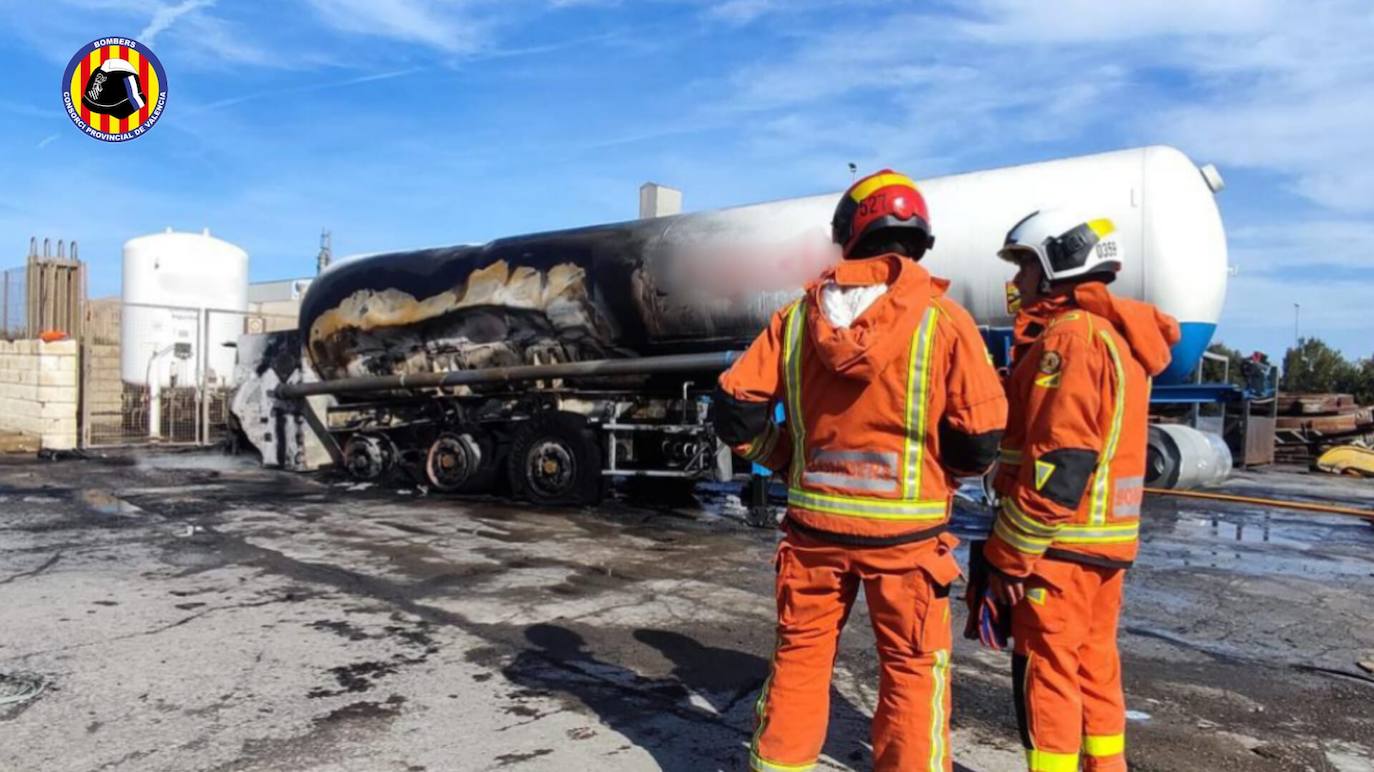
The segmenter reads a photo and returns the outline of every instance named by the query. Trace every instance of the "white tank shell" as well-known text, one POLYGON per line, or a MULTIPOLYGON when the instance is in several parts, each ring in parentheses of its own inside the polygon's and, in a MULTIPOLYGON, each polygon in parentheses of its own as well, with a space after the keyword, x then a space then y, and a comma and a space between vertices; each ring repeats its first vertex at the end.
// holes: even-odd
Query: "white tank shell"
MULTIPOLYGON (((1213 188, 1222 184, 1214 168, 1205 173, 1178 149, 1165 146, 1152 146, 916 181, 928 203, 936 244, 921 263, 934 275, 950 280, 949 295, 967 308, 981 326, 1010 327, 1012 320, 1005 307, 1005 287, 1016 268, 995 256, 1012 226, 1034 210, 1058 207, 1081 213, 1085 219, 1109 217, 1119 229, 1125 265, 1111 289, 1122 296, 1149 301, 1181 322, 1184 338, 1175 349, 1175 360, 1160 382, 1180 381, 1195 367, 1213 332, 1222 310, 1228 275, 1227 243, 1213 188)), ((832 257, 817 257, 822 263, 838 259, 838 251, 828 243, 829 223, 840 192, 728 209, 701 215, 703 224, 718 223, 734 227, 733 239, 745 234, 761 242, 785 238, 800 239, 787 252, 816 254, 831 249, 832 257)), ((814 260, 802 260, 801 274, 811 275, 814 260)), ((764 305, 779 305, 775 298, 767 298, 764 305)), ((782 284, 801 283, 788 276, 782 284)), ((760 270, 776 270, 765 263, 760 270)))
POLYGON ((227 381, 232 375, 236 352, 222 343, 236 340, 243 330, 243 312, 247 312, 248 254, 238 246, 204 233, 167 232, 132 238, 123 246, 123 313, 121 327, 121 379, 129 384, 146 385, 153 381, 161 387, 194 385, 203 367, 209 383, 227 381), (176 343, 189 345, 189 358, 176 357, 176 343))

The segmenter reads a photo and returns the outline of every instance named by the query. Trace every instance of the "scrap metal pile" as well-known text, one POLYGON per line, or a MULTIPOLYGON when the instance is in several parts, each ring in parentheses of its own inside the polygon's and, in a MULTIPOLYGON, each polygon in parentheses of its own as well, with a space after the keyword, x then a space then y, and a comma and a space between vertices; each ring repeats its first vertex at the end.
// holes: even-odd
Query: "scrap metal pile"
POLYGON ((1351 394, 1317 394, 1292 393, 1279 395, 1275 455, 1279 462, 1309 465, 1325 451, 1336 446, 1353 445, 1374 446, 1374 406, 1360 406, 1351 394))

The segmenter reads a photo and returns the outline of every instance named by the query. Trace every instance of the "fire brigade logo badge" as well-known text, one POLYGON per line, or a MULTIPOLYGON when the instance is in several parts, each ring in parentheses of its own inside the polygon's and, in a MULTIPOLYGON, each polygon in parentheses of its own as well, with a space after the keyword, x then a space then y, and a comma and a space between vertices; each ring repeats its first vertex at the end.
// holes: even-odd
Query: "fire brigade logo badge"
POLYGON ((123 142, 142 136, 160 119, 166 103, 167 81, 165 70, 153 52, 136 40, 124 38, 99 38, 82 47, 70 60, 62 78, 62 97, 68 117, 87 136, 106 142, 123 142))
POLYGON ((1061 385, 1062 355, 1054 351, 1046 351, 1042 355, 1038 365, 1039 374, 1034 381, 1034 385, 1045 388, 1057 388, 1061 385))

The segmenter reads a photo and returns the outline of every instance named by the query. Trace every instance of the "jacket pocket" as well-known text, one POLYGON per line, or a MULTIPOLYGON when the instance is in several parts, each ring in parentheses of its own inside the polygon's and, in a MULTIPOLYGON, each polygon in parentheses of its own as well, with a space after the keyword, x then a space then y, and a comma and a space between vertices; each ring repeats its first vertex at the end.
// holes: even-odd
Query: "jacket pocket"
POLYGON ((1033 577, 1027 583, 1025 599, 1018 604, 1014 611, 1024 626, 1030 629, 1047 633, 1055 633, 1063 629, 1068 619, 1068 609, 1063 593, 1053 585, 1033 577))
POLYGON ((918 654, 928 654, 936 651, 952 649, 950 590, 953 581, 961 575, 961 571, 952 551, 943 548, 910 575, 914 578, 912 593, 916 603, 914 618, 913 643, 918 654))

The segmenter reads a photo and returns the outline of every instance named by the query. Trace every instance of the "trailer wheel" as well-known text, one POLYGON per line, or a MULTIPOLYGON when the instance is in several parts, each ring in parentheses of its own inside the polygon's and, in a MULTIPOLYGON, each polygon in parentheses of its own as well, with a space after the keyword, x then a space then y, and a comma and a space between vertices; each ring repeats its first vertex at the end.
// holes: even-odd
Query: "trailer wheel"
POLYGON ((390 473, 400 455, 393 442, 384 435, 354 434, 345 444, 343 451, 347 469, 357 480, 374 481, 390 473))
POLYGON ((507 470, 512 492, 515 496, 538 504, 559 505, 585 505, 598 503, 602 493, 602 454, 583 416, 565 412, 552 412, 536 416, 515 431, 507 461, 507 470))
POLYGON ((478 429, 447 432, 440 434, 430 446, 425 459, 425 474, 430 484, 440 491, 452 493, 479 493, 491 487, 493 474, 496 467, 494 449, 488 437, 478 429))

